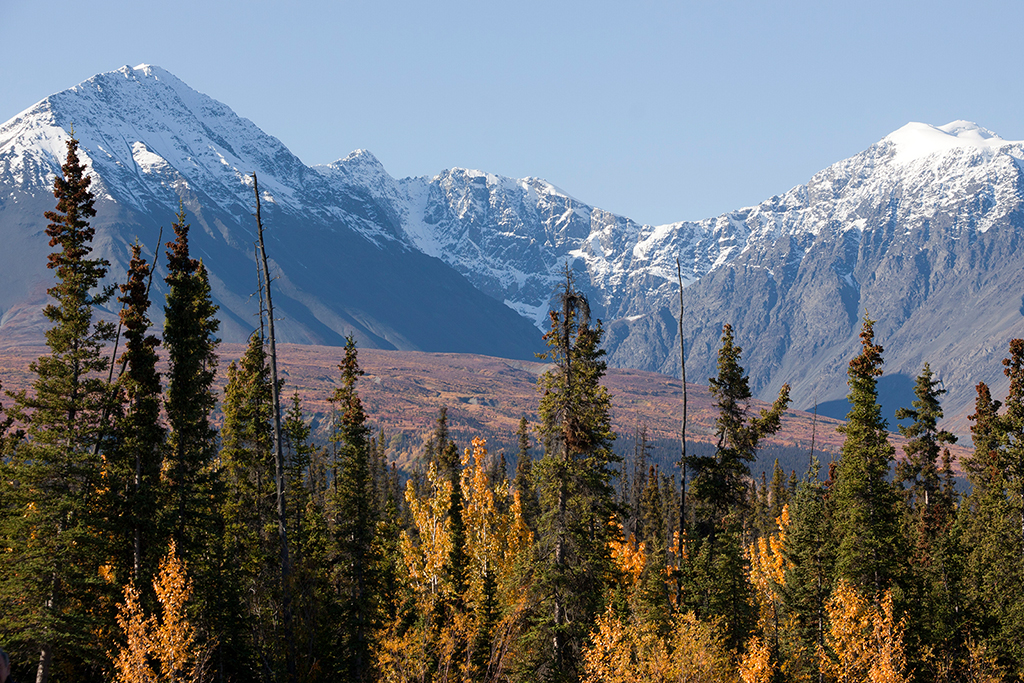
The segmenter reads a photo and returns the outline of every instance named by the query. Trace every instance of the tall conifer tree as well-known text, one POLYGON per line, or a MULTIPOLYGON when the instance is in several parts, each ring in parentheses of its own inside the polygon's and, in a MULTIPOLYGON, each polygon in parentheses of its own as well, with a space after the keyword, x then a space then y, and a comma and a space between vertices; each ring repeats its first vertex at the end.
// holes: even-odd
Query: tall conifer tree
POLYGON ((201 261, 190 257, 189 225, 181 208, 173 225, 176 240, 167 244, 167 262, 165 320, 163 338, 169 361, 168 382, 165 405, 170 432, 164 472, 169 496, 166 512, 178 553, 192 564, 194 572, 201 572, 193 555, 200 552, 206 541, 206 532, 213 525, 216 506, 211 500, 214 484, 212 465, 216 452, 217 434, 209 419, 217 401, 212 388, 218 362, 216 350, 220 340, 215 336, 219 327, 206 270, 201 261))
POLYGON ((552 654, 541 667, 551 679, 575 680, 578 674, 579 654, 590 626, 602 607, 602 594, 612 569, 608 542, 612 536, 609 522, 616 508, 611 482, 614 464, 620 460, 610 448, 615 437, 610 421, 611 397, 600 381, 606 369, 601 341, 603 331, 600 321, 591 326, 587 299, 576 287, 569 269, 559 298, 562 310, 550 312, 551 329, 545 336, 549 350, 543 357, 555 365, 539 379, 541 434, 550 447, 534 469, 543 511, 539 527, 543 561, 539 578, 543 609, 550 614, 546 627, 552 654))
MULTIPOLYGON (((166 494, 163 507, 163 528, 175 543, 177 554, 190 565, 195 582, 194 602, 201 615, 199 625, 207 631, 220 631, 227 615, 237 612, 226 589, 219 581, 223 561, 221 499, 223 488, 215 468, 217 433, 210 420, 217 401, 213 389, 218 361, 216 350, 219 340, 216 335, 219 325, 206 269, 201 261, 190 257, 189 227, 182 207, 173 225, 175 240, 167 243, 165 316, 163 342, 168 358, 167 386, 164 401, 168 430, 163 469, 163 489, 166 494)), ((218 668, 226 673, 232 670, 232 664, 225 657, 225 643, 222 639, 215 653, 218 668)))
POLYGON ((340 673, 349 681, 372 681, 371 655, 373 644, 373 632, 377 622, 377 565, 373 550, 373 534, 379 514, 371 471, 370 430, 356 387, 358 379, 364 372, 359 368, 354 337, 346 338, 345 356, 340 366, 341 383, 331 398, 339 415, 335 434, 332 438, 338 445, 338 476, 334 517, 334 534, 337 545, 337 578, 341 608, 340 637, 340 673))
POLYGON ((148 315, 150 303, 148 292, 150 267, 141 256, 141 247, 137 243, 131 246, 132 254, 126 283, 120 286, 121 320, 125 338, 125 349, 118 361, 121 371, 116 383, 118 413, 115 423, 116 442, 107 454, 108 490, 113 498, 109 507, 114 525, 114 557, 119 581, 124 584, 130 576, 137 586, 145 586, 150 575, 154 574, 166 543, 159 533, 158 514, 161 501, 160 476, 163 454, 165 431, 160 422, 161 375, 156 371, 158 338, 148 333, 151 325, 148 315))
POLYGON ((746 478, 750 476, 749 464, 756 459, 756 453, 761 441, 780 429, 782 416, 789 403, 789 384, 784 385, 772 407, 755 416, 747 416, 747 405, 752 396, 744 369, 739 363, 742 349, 735 345, 731 324, 723 325, 722 344, 718 356, 718 376, 709 379, 709 387, 718 411, 716 422, 716 447, 714 456, 690 457, 689 462, 693 469, 692 495, 703 509, 706 524, 711 524, 704 533, 713 535, 714 529, 732 509, 747 506, 747 487, 746 478))
POLYGON ((873 321, 865 317, 860 335, 863 351, 849 363, 849 400, 851 407, 846 423, 838 428, 845 438, 831 498, 838 544, 836 569, 838 578, 846 579, 863 593, 880 596, 901 573, 906 555, 900 532, 899 498, 894 486, 888 480, 895 452, 888 440, 887 422, 881 417, 881 408, 878 402, 877 379, 882 374, 883 348, 874 343, 873 321))
POLYGON ((223 406, 224 421, 221 431, 221 470, 226 489, 223 505, 224 530, 223 539, 224 560, 220 577, 224 597, 230 600, 236 595, 242 596, 241 615, 226 609, 224 645, 239 662, 250 662, 248 676, 271 676, 281 674, 284 652, 277 643, 279 623, 274 615, 280 609, 276 558, 278 553, 276 528, 274 467, 271 428, 271 377, 262 339, 254 333, 240 361, 229 364, 223 406))
POLYGON ((45 334, 50 353, 29 366, 35 377, 32 394, 18 393, 12 414, 27 427, 27 440, 20 444, 13 459, 18 486, 3 491, 8 503, 26 513, 8 517, 3 532, 4 546, 13 550, 0 554, 0 576, 4 627, 14 641, 39 653, 37 681, 46 683, 52 669, 85 681, 98 665, 93 635, 103 612, 96 608, 108 588, 98 569, 106 560, 101 517, 102 459, 96 447, 103 434, 103 415, 110 396, 105 374, 109 363, 102 345, 114 339, 113 325, 93 320, 93 307, 106 302, 113 290, 94 293, 107 271, 108 262, 90 257, 94 232, 88 220, 96 215, 90 179, 78 157, 78 142, 71 133, 61 174, 53 180, 57 210, 45 212, 52 251, 47 264, 57 277, 43 314, 53 325, 45 334))

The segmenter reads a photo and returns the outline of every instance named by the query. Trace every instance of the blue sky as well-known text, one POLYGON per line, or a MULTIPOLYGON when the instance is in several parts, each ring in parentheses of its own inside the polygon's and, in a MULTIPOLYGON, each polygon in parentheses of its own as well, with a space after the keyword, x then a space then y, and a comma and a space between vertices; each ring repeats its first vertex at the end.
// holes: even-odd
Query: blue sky
POLYGON ((307 164, 330 162, 359 147, 372 151, 393 176, 428 175, 456 165, 511 176, 540 176, 587 203, 649 223, 702 218, 756 203, 806 181, 815 172, 866 147, 911 120, 940 125, 956 119, 973 120, 1008 139, 1024 139, 1024 89, 1022 85, 1024 2, 774 1, 627 2, 361 1, 280 0, 147 2, 0 0, 0 120, 6 120, 46 96, 123 65, 156 64, 230 107, 282 141, 307 164))

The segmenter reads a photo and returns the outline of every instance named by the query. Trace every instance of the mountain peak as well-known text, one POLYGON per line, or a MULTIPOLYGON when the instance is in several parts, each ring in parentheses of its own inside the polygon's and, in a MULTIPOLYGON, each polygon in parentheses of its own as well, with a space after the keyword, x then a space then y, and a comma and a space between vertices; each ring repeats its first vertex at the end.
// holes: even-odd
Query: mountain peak
POLYGON ((936 126, 918 122, 909 123, 885 137, 882 141, 892 144, 895 150, 894 160, 900 164, 905 164, 937 154, 942 154, 957 149, 971 149, 990 154, 997 151, 1007 144, 1014 144, 1014 141, 1008 141, 973 122, 962 120, 957 120, 941 126, 936 126))

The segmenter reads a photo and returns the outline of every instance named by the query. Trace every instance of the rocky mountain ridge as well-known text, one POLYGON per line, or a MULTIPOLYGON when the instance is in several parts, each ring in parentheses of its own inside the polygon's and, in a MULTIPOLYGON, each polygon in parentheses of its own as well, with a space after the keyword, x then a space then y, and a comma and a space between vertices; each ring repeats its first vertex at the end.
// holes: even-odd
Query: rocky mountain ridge
POLYGON ((525 357, 539 346, 539 331, 567 263, 606 327, 610 363, 678 375, 676 258, 683 273, 688 380, 701 381, 713 374, 722 323, 732 322, 757 396, 769 399, 783 382, 791 382, 796 406, 842 416, 846 361, 857 351, 857 331, 864 314, 873 318, 888 361, 882 387, 888 409, 909 404, 913 377, 927 360, 945 381, 957 431, 964 433, 975 382, 983 380, 1004 391, 1000 362, 1010 338, 1024 335, 1024 265, 1021 249, 1024 146, 963 120, 940 127, 911 122, 865 150, 814 175, 809 182, 761 203, 706 220, 648 226, 585 204, 540 178, 512 179, 458 167, 425 177, 393 179, 369 152, 359 150, 332 164, 307 168, 277 140, 157 67, 140 66, 103 74, 43 101, 0 128, 0 236, 20 255, 1 264, 19 276, 0 298, 0 337, 22 324, 45 279, 26 265, 46 258, 38 238, 49 186, 62 154, 62 129, 73 121, 108 205, 96 246, 121 269, 133 229, 167 225, 180 200, 202 236, 198 243, 215 277, 214 292, 226 314, 226 337, 236 339, 252 328, 251 171, 259 175, 284 303, 283 329, 289 341, 333 344, 348 332, 370 347, 478 352, 525 357))
POLYGON ((64 140, 73 124, 83 160, 92 172, 97 199, 95 252, 111 262, 110 280, 119 281, 126 270, 129 243, 139 238, 148 254, 154 250, 161 225, 164 240, 173 238, 169 228, 180 205, 191 223, 193 253, 205 259, 226 340, 243 341, 258 324, 253 244, 255 237, 253 173, 257 173, 281 318, 278 328, 285 342, 339 344, 352 333, 362 346, 416 350, 476 352, 528 359, 542 346, 537 330, 502 304, 480 293, 450 267, 409 247, 398 238, 395 218, 363 188, 340 187, 322 172, 305 166, 279 142, 222 104, 195 91, 161 68, 144 65, 102 74, 45 99, 0 127, 0 238, 9 247, 0 254, 3 284, 0 294, 0 339, 30 341, 41 336, 40 306, 52 277, 45 268, 47 247, 42 213, 53 206, 52 181, 65 155, 64 140))

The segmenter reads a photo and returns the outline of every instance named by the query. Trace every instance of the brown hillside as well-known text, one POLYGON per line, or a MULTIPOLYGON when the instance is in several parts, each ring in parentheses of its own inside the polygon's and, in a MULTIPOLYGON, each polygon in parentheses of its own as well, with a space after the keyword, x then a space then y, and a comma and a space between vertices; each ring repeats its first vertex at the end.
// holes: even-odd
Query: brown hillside
MULTIPOLYGON (((547 367, 541 362, 515 361, 477 355, 360 349, 359 361, 366 374, 358 387, 370 420, 392 438, 393 455, 402 465, 421 448, 424 437, 431 429, 440 407, 447 406, 451 432, 459 444, 467 444, 475 436, 485 436, 494 448, 514 444, 517 425, 522 414, 535 423, 537 403, 536 380, 547 367)), ((621 438, 631 438, 637 424, 646 424, 650 440, 677 441, 681 408, 680 380, 656 373, 633 370, 609 369, 604 382, 613 397, 613 426, 621 438)), ((287 399, 297 390, 307 412, 313 416, 315 432, 321 437, 327 435, 331 411, 329 398, 336 385, 337 367, 345 352, 339 347, 280 344, 279 361, 287 399)), ((788 411, 773 444, 809 448, 813 428, 817 450, 838 454, 843 439, 836 431, 838 421, 800 411, 788 411)), ((688 383, 688 440, 713 442, 715 414, 707 386, 688 383)), ((27 389, 31 380, 28 363, 47 350, 43 347, 20 346, 0 349, 0 379, 5 390, 27 389)), ((228 362, 239 357, 245 348, 239 344, 224 344, 219 348, 222 360, 217 389, 222 392, 228 362)), ((758 410, 767 404, 752 400, 751 410, 758 410)), ((893 436, 894 443, 902 443, 900 437, 893 436)), ((957 448, 957 456, 967 449, 957 448)))

